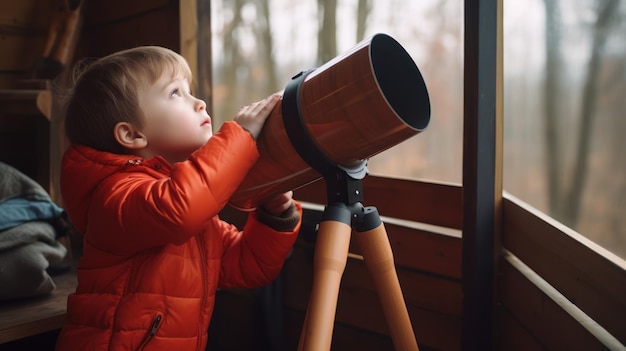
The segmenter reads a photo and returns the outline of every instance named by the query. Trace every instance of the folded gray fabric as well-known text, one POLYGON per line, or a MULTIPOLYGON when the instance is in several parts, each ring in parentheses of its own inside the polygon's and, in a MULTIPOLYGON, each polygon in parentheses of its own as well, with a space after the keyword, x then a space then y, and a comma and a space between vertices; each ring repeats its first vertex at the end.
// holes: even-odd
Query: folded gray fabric
POLYGON ((43 187, 35 181, 16 169, 6 163, 0 162, 0 202, 16 197, 22 197, 30 200, 39 201, 50 201, 50 197, 43 187))
POLYGON ((67 251, 65 247, 55 239, 55 230, 51 225, 45 222, 29 222, 4 231, 0 232, 0 300, 15 299, 50 294, 56 287, 52 279, 45 270, 50 264, 62 261, 67 251))
POLYGON ((61 222, 65 212, 51 201, 49 194, 36 182, 16 169, 4 163, 0 162, 0 235, 0 300, 15 299, 48 294, 54 290, 56 286, 46 270, 50 265, 62 261, 66 254, 67 250, 56 238, 60 235, 61 222))

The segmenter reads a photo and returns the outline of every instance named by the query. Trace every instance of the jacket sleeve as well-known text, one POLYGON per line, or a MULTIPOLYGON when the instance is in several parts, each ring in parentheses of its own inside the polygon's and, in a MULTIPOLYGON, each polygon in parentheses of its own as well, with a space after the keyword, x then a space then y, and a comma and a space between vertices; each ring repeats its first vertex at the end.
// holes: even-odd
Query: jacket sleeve
POLYGON ((277 231, 259 221, 255 212, 250 214, 242 232, 230 232, 224 238, 224 251, 220 273, 219 286, 223 288, 254 288, 269 284, 278 276, 285 260, 291 249, 296 239, 301 226, 302 210, 301 206, 298 202, 294 201, 300 219, 293 231, 287 232, 277 231))
POLYGON ((92 227, 112 228, 106 236, 100 235, 90 238, 96 246, 107 252, 126 255, 139 251, 168 244, 181 244, 198 233, 221 211, 259 156, 255 141, 251 138, 250 134, 233 122, 227 122, 205 145, 192 154, 188 160, 173 164, 169 178, 158 179, 144 173, 121 173, 116 175, 117 178, 108 180, 113 183, 102 187, 106 193, 101 194, 102 211, 94 211, 98 216, 89 218, 92 227))

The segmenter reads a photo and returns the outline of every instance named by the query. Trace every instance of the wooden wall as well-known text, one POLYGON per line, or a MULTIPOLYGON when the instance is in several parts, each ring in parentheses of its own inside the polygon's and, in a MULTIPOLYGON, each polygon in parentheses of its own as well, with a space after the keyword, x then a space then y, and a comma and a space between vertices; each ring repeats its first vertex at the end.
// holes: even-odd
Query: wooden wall
MULTIPOLYGON (((495 350, 625 350, 626 262, 506 193, 503 203, 503 249, 498 269, 494 305, 495 314, 494 345, 495 350)), ((420 350, 461 350, 462 285, 461 262, 462 188, 458 186, 369 176, 364 180, 366 205, 376 206, 384 219, 394 254, 399 277, 420 350)), ((264 317, 261 296, 275 296, 275 289, 283 296, 273 305, 283 309, 282 313, 287 350, 294 350, 297 344, 312 284, 315 226, 319 221, 325 192, 322 180, 295 191, 296 198, 305 201, 305 226, 291 256, 287 261, 279 282, 265 291, 222 291, 218 294, 219 308, 214 320, 220 330, 231 331, 217 335, 217 343, 226 350, 247 350, 266 342, 262 329, 264 317)), ((376 291, 356 245, 352 245, 339 296, 332 350, 394 350, 376 291)), ((244 214, 227 209, 225 216, 239 222, 244 214)))
MULTIPOLYGON (((179 2, 170 0, 140 0, 136 1, 104 0, 83 0, 83 23, 79 35, 79 42, 76 48, 74 58, 89 56, 98 57, 122 49, 144 44, 162 45, 180 51, 179 24, 179 2)), ((0 88, 7 88, 13 86, 16 80, 32 76, 34 67, 44 51, 44 45, 48 36, 50 17, 56 10, 62 0, 35 0, 13 1, 2 0, 0 4, 0 43, 3 53, 0 57, 0 88)))
POLYGON ((148 0, 134 1, 112 0, 86 0, 84 12, 84 23, 76 53, 76 57, 100 57, 116 51, 140 45, 161 45, 172 49, 176 51, 180 51, 179 2, 170 0, 148 0))
MULTIPOLYGON (((0 42, 2 55, 0 55, 0 90, 2 90, 0 106, 0 160, 11 164, 39 181, 47 188, 49 179, 49 122, 36 107, 37 90, 46 87, 43 81, 33 81, 37 64, 42 57, 47 38, 51 14, 55 13, 61 0, 39 0, 11 1, 1 0, 0 5, 0 42)), ((75 60, 85 57, 99 57, 123 49, 138 45, 151 44, 165 46, 180 51, 179 8, 179 1, 157 0, 127 1, 83 0, 82 21, 70 60, 66 66, 69 67, 75 60)))
POLYGON ((7 88, 12 85, 14 80, 29 75, 39 57, 43 51, 44 44, 48 26, 48 16, 51 9, 47 1, 26 0, 22 1, 10 1, 2 0, 0 4, 0 44, 2 55, 0 55, 0 89, 7 88))
POLYGON ((16 85, 16 81, 31 77, 35 64, 42 53, 48 26, 48 16, 50 8, 48 2, 31 1, 10 1, 2 0, 0 4, 0 70, 0 138, 0 161, 12 165, 47 187, 49 180, 49 161, 48 154, 49 136, 48 131, 49 123, 37 108, 35 101, 38 93, 32 90, 16 92, 7 91, 16 85))
POLYGON ((504 350, 626 350, 626 266, 625 261, 509 194, 505 194, 503 206, 503 257, 498 278, 498 308, 499 347, 504 350))

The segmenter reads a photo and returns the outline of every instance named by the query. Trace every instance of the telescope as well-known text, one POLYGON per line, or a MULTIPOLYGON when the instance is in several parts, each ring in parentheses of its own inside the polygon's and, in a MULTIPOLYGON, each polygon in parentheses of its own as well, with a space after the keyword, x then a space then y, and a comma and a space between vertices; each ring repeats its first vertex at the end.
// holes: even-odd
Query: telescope
POLYGON ((229 201, 230 205, 244 211, 254 210, 259 203, 272 196, 302 187, 324 177, 329 165, 340 168, 355 179, 362 179, 367 173, 366 163, 369 158, 400 143, 425 129, 430 119, 430 106, 429 95, 423 78, 415 63, 403 47, 389 35, 378 33, 364 40, 346 52, 317 68, 297 73, 287 85, 282 98, 273 109, 257 139, 257 145, 260 157, 229 201))

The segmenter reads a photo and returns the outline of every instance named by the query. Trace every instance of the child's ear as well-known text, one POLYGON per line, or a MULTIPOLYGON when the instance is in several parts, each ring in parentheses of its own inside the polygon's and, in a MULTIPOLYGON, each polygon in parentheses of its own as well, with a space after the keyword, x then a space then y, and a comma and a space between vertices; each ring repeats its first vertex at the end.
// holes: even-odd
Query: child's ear
POLYGON ((115 125, 114 130, 114 135, 118 143, 125 148, 135 150, 143 148, 147 146, 147 139, 145 135, 131 124, 127 122, 120 122, 115 125))

